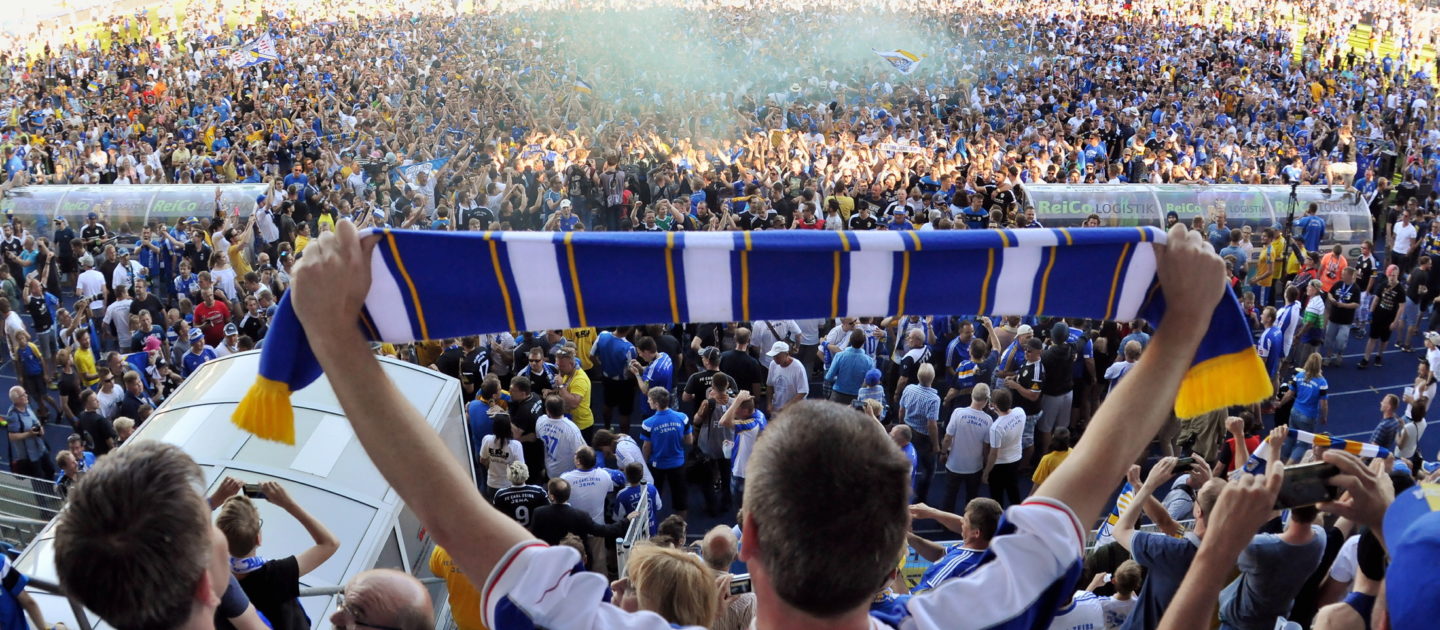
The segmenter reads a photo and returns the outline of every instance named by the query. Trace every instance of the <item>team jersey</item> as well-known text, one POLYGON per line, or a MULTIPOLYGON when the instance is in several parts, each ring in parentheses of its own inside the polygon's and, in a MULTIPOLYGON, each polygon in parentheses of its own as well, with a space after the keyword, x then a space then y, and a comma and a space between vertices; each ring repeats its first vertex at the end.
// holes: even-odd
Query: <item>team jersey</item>
POLYGON ((1291 382, 1291 388, 1295 395, 1292 413, 1299 413, 1309 418, 1313 419, 1318 418, 1320 403, 1328 394, 1328 384, 1324 376, 1318 376, 1312 379, 1306 377, 1304 370, 1297 370, 1291 382))
POLYGON ((1286 305, 1277 311, 1276 318, 1276 325, 1281 331, 1283 335, 1283 340, 1282 356, 1289 356, 1293 342, 1301 321, 1301 304, 1297 301, 1286 305))
POLYGON ((981 559, 984 554, 984 550, 975 550, 967 548, 960 542, 949 547, 943 557, 926 569, 921 579, 911 593, 917 593, 934 589, 946 580, 961 577, 971 572, 978 566, 981 559))
POLYGON ((536 509, 548 504, 548 498, 545 490, 538 485, 522 485, 499 489, 492 500, 495 508, 529 529, 531 522, 531 517, 536 509))
POLYGON ((617 438, 615 449, 615 457, 617 461, 613 463, 613 468, 623 471, 632 461, 642 464, 644 480, 653 486, 654 482, 651 470, 644 458, 643 451, 634 438, 626 434, 619 434, 617 438))
POLYGON ((198 353, 191 351, 185 353, 182 358, 182 366, 183 376, 187 377, 200 367, 203 363, 216 358, 216 351, 208 345, 203 347, 202 351, 198 353))
POLYGON ((767 425, 765 414, 757 409, 753 413, 752 417, 744 420, 736 419, 733 428, 735 434, 732 469, 732 473, 734 477, 744 478, 749 456, 753 450, 757 439, 767 425))
POLYGON ((640 439, 651 444, 652 467, 666 470, 682 467, 685 463, 685 451, 686 447, 684 439, 691 431, 691 425, 685 415, 670 409, 664 409, 642 422, 640 439))
POLYGON ((628 514, 638 509, 640 503, 642 487, 649 496, 648 528, 650 536, 655 536, 658 529, 658 524, 655 516, 663 506, 659 493, 653 483, 648 483, 643 485, 625 487, 617 493, 615 501, 615 520, 619 521, 624 519, 628 514))
POLYGON ((658 352, 654 360, 642 370, 642 377, 649 387, 661 387, 667 390, 673 389, 673 361, 667 352, 658 352))
MULTIPOLYGON (((966 576, 946 580, 933 590, 913 596, 901 606, 886 607, 884 619, 872 613, 870 629, 894 628, 901 630, 955 627, 956 619, 965 619, 965 627, 1008 629, 1045 628, 1072 593, 1082 570, 1083 526, 1068 506, 1045 498, 1033 498, 1007 509, 989 548, 966 576)), ((518 542, 499 561, 482 588, 481 611, 485 624, 493 630, 513 630, 543 627, 553 630, 668 630, 674 627, 652 611, 627 612, 604 600, 608 592, 608 577, 584 570, 577 551, 568 547, 550 547, 539 541, 518 542)))
POLYGON ((596 337, 596 330, 592 327, 564 329, 561 335, 576 349, 576 357, 582 370, 591 370, 594 366, 594 359, 591 353, 596 337))
POLYGON ((1285 343, 1284 332, 1277 324, 1266 329, 1257 342, 1257 353, 1265 362, 1267 373, 1273 377, 1278 371, 1281 361, 1285 355, 1284 350, 1285 343))
POLYGON ((547 416, 537 420, 536 433, 544 446, 545 464, 548 475, 552 478, 556 478, 575 468, 574 454, 585 444, 579 428, 567 418, 554 419, 547 416))
POLYGON ((604 376, 611 379, 620 379, 625 378, 625 369, 631 359, 635 358, 636 354, 635 347, 627 340, 618 337, 607 331, 599 333, 590 351, 594 361, 597 362, 604 376))

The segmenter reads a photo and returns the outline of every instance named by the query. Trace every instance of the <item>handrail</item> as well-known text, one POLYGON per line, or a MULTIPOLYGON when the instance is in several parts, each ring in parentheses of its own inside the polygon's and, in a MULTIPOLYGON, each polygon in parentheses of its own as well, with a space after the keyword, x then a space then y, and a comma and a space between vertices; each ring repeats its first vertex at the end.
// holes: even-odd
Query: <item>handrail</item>
POLYGON ((84 608, 78 601, 64 593, 59 585, 39 578, 29 577, 27 587, 46 593, 63 597, 67 600, 71 608, 79 630, 94 630, 84 608))

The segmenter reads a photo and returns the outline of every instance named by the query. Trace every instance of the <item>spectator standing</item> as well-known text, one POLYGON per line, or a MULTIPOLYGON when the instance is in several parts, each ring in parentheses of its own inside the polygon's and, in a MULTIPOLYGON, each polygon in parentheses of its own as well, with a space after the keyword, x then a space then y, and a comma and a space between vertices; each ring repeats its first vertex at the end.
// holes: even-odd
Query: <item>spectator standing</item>
POLYGON ((44 429, 31 406, 29 395, 23 387, 17 385, 10 388, 9 395, 11 406, 4 416, 3 423, 8 436, 8 455, 12 473, 49 480, 55 476, 54 464, 50 454, 50 450, 44 439, 44 429))
POLYGON ((918 382, 906 386, 899 399, 900 415, 913 434, 912 440, 918 460, 918 476, 915 486, 917 501, 924 502, 928 500, 930 485, 935 471, 937 446, 941 435, 938 423, 941 401, 939 395, 931 385, 934 378, 934 367, 928 363, 922 363, 917 369, 918 382))
POLYGON ((791 347, 787 341, 775 341, 770 351, 765 354, 770 358, 766 383, 769 394, 769 410, 772 417, 779 413, 787 406, 804 399, 809 394, 809 376, 803 365, 792 356, 791 347))
POLYGON ((512 462, 507 471, 508 487, 500 489, 495 493, 492 503, 500 511, 528 529, 531 525, 532 517, 538 508, 548 504, 546 490, 537 485, 527 484, 531 474, 524 462, 512 462))
POLYGON ((545 416, 537 420, 535 433, 544 446, 546 472, 551 479, 555 479, 574 469, 574 456, 584 444, 584 439, 580 431, 571 420, 564 415, 565 402, 557 395, 553 394, 546 397, 544 404, 545 416))
POLYGON ((999 416, 990 427, 988 452, 981 482, 989 486, 991 497, 998 501, 1003 508, 1022 500, 1019 490, 1019 472, 1023 449, 1022 445, 1027 416, 1022 408, 1012 406, 1012 395, 1009 390, 1000 390, 993 393, 992 403, 999 416))
POLYGON ((492 416, 492 433, 484 437, 479 448, 481 467, 487 471, 483 495, 488 499, 492 499, 497 491, 510 485, 508 475, 512 464, 525 461, 519 440, 515 439, 509 414, 501 413, 492 416))
POLYGON ((647 393, 647 404, 656 413, 642 422, 640 439, 645 459, 651 468, 659 491, 668 489, 673 512, 684 518, 687 513, 689 488, 686 479, 686 452, 694 440, 690 423, 684 415, 671 408, 671 392, 661 387, 653 387, 647 393))
POLYGON ((714 517, 723 510, 727 512, 732 508, 732 463, 731 458, 735 435, 733 426, 725 426, 721 423, 733 403, 731 391, 733 384, 730 378, 721 371, 712 376, 710 386, 692 419, 700 459, 697 463, 702 470, 702 477, 705 481, 703 492, 707 516, 714 517))
POLYGON ((310 621, 299 602, 299 580, 322 565, 338 550, 340 542, 324 525, 296 503, 280 483, 268 481, 260 484, 264 500, 282 509, 303 526, 314 544, 301 553, 276 560, 265 560, 256 553, 262 541, 262 519, 258 509, 246 495, 238 494, 227 498, 220 508, 216 525, 225 537, 230 557, 231 569, 258 611, 278 630, 298 630, 310 627, 310 621))
POLYGON ((959 489, 964 486, 966 503, 978 497, 989 444, 989 435, 993 420, 985 410, 990 407, 991 389, 984 383, 977 383, 969 394, 971 401, 969 406, 954 410, 946 426, 941 451, 945 453, 946 481, 945 493, 942 510, 954 513, 959 489))

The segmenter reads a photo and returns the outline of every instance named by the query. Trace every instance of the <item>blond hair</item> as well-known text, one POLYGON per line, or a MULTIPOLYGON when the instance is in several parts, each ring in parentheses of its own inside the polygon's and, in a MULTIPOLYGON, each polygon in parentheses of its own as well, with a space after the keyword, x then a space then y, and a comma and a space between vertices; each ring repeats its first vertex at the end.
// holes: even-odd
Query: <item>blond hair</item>
POLYGON ((644 544, 635 547, 627 563, 627 571, 641 608, 655 612, 671 623, 682 625, 708 627, 714 620, 718 611, 719 600, 712 573, 696 555, 673 548, 644 544))
POLYGON ((216 525, 223 533, 227 541, 228 552, 232 557, 243 558, 249 556, 259 544, 261 520, 257 509, 247 496, 240 494, 226 499, 219 510, 216 525))

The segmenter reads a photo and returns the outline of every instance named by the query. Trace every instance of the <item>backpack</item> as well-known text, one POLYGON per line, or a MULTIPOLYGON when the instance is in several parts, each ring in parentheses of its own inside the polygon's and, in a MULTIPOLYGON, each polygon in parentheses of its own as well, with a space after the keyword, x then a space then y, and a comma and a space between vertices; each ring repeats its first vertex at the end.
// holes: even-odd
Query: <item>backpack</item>
POLYGON ((795 354, 798 350, 797 344, 793 340, 793 335, 791 335, 787 328, 787 334, 782 338, 773 325, 768 319, 764 322, 771 335, 778 341, 782 341, 786 343, 788 348, 788 353, 795 354))
POLYGON ((628 176, 626 172, 617 168, 617 169, 601 176, 602 195, 604 195, 605 205, 613 207, 622 205, 625 201, 624 196, 628 176))

